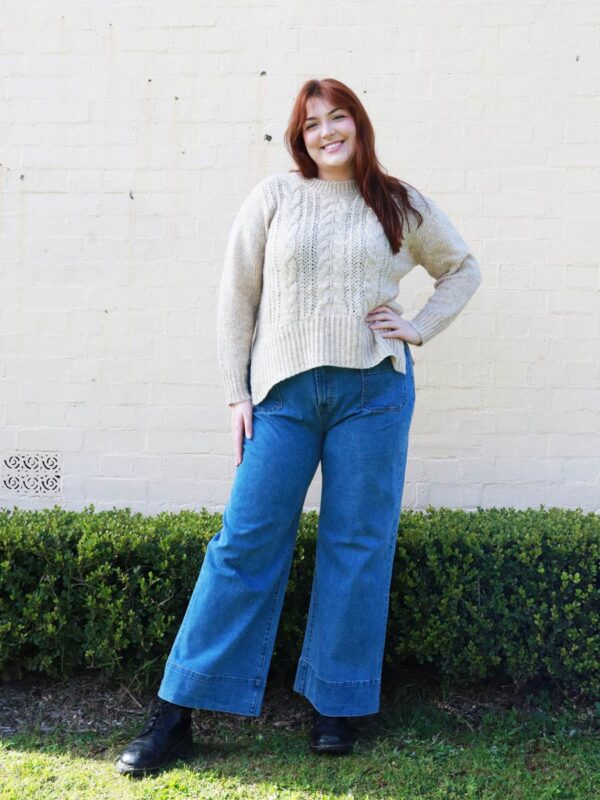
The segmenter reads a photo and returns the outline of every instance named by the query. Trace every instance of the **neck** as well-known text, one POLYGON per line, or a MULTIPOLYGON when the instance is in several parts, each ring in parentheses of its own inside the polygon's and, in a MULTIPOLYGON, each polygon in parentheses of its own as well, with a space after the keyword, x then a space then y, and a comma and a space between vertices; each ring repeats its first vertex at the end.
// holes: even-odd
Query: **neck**
POLYGON ((355 174, 353 169, 349 169, 342 171, 326 171, 320 170, 317 177, 321 180, 325 180, 339 182, 344 182, 355 179, 355 174))

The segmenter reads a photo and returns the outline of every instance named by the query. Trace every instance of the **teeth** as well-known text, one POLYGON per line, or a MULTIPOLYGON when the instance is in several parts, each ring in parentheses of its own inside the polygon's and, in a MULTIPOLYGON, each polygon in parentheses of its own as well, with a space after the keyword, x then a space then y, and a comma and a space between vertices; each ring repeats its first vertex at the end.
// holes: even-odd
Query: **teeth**
POLYGON ((324 146, 324 148, 322 149, 329 150, 334 149, 343 144, 342 142, 335 142, 337 143, 332 143, 328 145, 324 146))

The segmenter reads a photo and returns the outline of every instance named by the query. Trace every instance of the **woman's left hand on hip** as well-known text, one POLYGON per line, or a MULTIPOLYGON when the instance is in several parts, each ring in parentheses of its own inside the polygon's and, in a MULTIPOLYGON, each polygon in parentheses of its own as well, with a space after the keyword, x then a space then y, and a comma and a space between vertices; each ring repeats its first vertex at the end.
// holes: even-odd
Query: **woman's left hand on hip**
POLYGON ((387 305, 381 305, 371 310, 365 318, 371 330, 381 332, 381 336, 385 338, 399 338, 404 340, 411 344, 417 345, 421 344, 421 336, 409 321, 403 319, 401 315, 393 311, 387 305))

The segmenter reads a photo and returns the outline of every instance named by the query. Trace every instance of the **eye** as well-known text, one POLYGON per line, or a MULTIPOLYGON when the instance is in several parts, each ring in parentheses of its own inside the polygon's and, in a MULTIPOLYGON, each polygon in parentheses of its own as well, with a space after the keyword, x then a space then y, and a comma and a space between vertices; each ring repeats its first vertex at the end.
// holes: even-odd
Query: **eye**
MULTIPOLYGON (((333 119, 335 120, 340 119, 344 119, 346 115, 337 115, 332 118, 333 119)), ((311 123, 305 127, 305 130, 309 130, 314 127, 315 123, 311 123)))

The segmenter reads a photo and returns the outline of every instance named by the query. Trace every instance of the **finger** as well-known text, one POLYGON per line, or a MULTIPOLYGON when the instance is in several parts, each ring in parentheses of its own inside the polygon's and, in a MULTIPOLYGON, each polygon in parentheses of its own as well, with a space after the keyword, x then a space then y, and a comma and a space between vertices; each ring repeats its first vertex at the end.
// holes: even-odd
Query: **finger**
POLYGON ((242 459, 241 446, 241 438, 236 431, 235 445, 234 449, 235 453, 235 462, 236 468, 240 464, 242 459))
POLYGON ((370 330, 374 330, 387 329, 393 326, 393 323, 390 321, 381 321, 379 322, 374 322, 369 325, 370 330))
POLYGON ((240 420, 239 417, 236 421, 234 432, 234 447, 235 465, 237 466, 241 463, 242 457, 242 436, 243 428, 240 424, 240 420))
POLYGON ((370 318, 375 318, 379 319, 388 318, 394 313, 389 310, 385 310, 376 312, 371 312, 367 315, 367 319, 370 318))
POLYGON ((375 322, 380 320, 384 318, 381 314, 371 314, 365 318, 367 322, 375 322))

